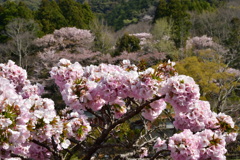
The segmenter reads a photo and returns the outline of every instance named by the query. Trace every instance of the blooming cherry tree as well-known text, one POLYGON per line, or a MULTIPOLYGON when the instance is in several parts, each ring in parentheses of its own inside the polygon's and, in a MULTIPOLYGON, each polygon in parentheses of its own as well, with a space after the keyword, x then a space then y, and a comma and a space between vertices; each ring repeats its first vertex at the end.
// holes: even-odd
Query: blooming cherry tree
POLYGON ((162 64, 155 68, 149 68, 143 71, 138 69, 136 65, 131 64, 129 60, 125 60, 119 65, 106 64, 83 66, 77 62, 73 63, 66 59, 61 59, 57 65, 50 72, 51 77, 55 82, 59 88, 63 99, 66 104, 66 108, 62 110, 55 110, 54 102, 51 99, 40 97, 43 92, 43 87, 39 85, 32 85, 27 78, 26 71, 16 65, 11 60, 6 64, 0 64, 0 159, 10 159, 15 157, 23 159, 30 158, 38 160, 47 159, 69 159, 78 152, 79 159, 87 160, 94 156, 96 157, 107 148, 115 149, 121 149, 122 152, 117 156, 113 154, 111 158, 125 158, 136 157, 153 159, 158 157, 169 156, 176 160, 226 159, 226 144, 236 140, 237 131, 231 117, 222 113, 217 114, 210 110, 210 106, 208 102, 199 100, 199 88, 192 78, 184 75, 178 75, 173 67, 174 63, 170 62, 162 64), (157 118, 165 114, 170 118, 178 132, 167 137, 159 137, 160 135, 153 133, 160 128, 151 126, 157 118), (131 142, 125 138, 121 138, 121 127, 134 118, 140 119, 143 124, 143 128, 139 134, 131 142))
POLYGON ((67 27, 56 30, 55 30, 53 34, 48 34, 42 37, 35 40, 34 43, 37 47, 43 48, 47 48, 53 50, 57 50, 65 48, 70 48, 76 46, 81 47, 88 48, 91 43, 93 42, 94 38, 95 37, 91 34, 90 30, 86 30, 78 29, 75 27, 67 27))

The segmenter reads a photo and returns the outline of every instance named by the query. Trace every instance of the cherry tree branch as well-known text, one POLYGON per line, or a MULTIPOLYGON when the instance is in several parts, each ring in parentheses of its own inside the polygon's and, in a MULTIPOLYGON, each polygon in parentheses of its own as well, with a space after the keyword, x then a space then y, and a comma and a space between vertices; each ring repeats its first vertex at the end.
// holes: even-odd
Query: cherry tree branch
POLYGON ((155 155, 150 158, 150 160, 155 160, 156 158, 165 157, 170 155, 170 151, 168 150, 161 150, 159 151, 158 151, 155 155), (166 154, 161 154, 161 153, 165 153, 166 154))
POLYGON ((104 122, 104 119, 99 115, 92 111, 91 109, 87 108, 86 109, 87 111, 95 116, 99 119, 104 122))
POLYGON ((23 156, 11 153, 12 158, 13 157, 17 157, 22 159, 23 160, 33 160, 31 158, 27 158, 23 156))
POLYGON ((51 152, 52 152, 53 155, 55 160, 62 160, 63 159, 61 155, 59 154, 60 153, 55 150, 51 148, 47 145, 40 142, 36 140, 32 140, 32 142, 36 144, 45 148, 51 152))
POLYGON ((99 149, 100 149, 111 131, 118 125, 125 122, 127 120, 128 120, 141 112, 144 107, 145 107, 151 103, 155 101, 165 97, 165 95, 163 96, 157 96, 151 100, 147 101, 143 104, 137 107, 136 109, 126 113, 123 117, 117 120, 106 129, 104 129, 100 137, 98 137, 94 144, 89 149, 87 152, 86 156, 82 159, 84 160, 88 160, 91 159, 92 155, 99 149))

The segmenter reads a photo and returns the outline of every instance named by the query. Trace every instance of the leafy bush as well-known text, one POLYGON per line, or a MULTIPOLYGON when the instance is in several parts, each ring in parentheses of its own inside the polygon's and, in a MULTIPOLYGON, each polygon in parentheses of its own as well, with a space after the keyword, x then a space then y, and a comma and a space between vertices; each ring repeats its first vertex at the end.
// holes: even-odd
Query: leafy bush
POLYGON ((116 53, 118 56, 121 52, 125 51, 130 52, 134 52, 140 50, 140 40, 136 37, 132 35, 125 34, 120 38, 118 40, 116 46, 116 53))

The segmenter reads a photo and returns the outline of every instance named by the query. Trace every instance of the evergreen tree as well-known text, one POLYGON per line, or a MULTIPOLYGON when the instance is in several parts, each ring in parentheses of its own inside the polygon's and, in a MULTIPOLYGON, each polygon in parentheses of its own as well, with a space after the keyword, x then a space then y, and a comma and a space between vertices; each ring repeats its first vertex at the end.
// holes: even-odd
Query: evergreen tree
POLYGON ((40 24, 41 28, 42 26, 42 31, 46 34, 52 33, 55 29, 59 29, 66 26, 67 24, 67 22, 60 9, 58 5, 55 1, 46 0, 42 0, 41 4, 36 14, 36 19, 40 24))
POLYGON ((118 3, 110 12, 105 15, 105 17, 109 25, 114 26, 115 29, 118 30, 127 25, 131 24, 136 23, 143 17, 147 14, 148 14, 147 11, 150 6, 155 4, 155 0, 147 0, 149 1, 143 0, 132 0, 130 1, 123 1, 118 3))
POLYGON ((156 11, 155 17, 155 21, 160 18, 162 18, 167 17, 169 21, 173 20, 173 25, 172 29, 173 39, 177 47, 179 47, 183 46, 187 37, 189 33, 189 30, 191 26, 190 19, 190 14, 186 11, 188 11, 188 7, 191 2, 188 0, 170 0, 168 1, 164 0, 160 0, 159 4, 156 11))
POLYGON ((84 17, 84 22, 87 26, 87 28, 89 28, 89 24, 93 21, 94 17, 93 11, 92 13, 89 3, 88 5, 88 3, 84 3, 82 6, 82 10, 84 17))
POLYGON ((154 22, 156 22, 156 20, 161 18, 170 16, 169 13, 170 13, 168 7, 166 0, 160 0, 156 10, 155 17, 154 18, 154 22))
POLYGON ((188 1, 186 0, 171 0, 169 3, 169 9, 171 14, 170 17, 172 18, 173 22, 173 31, 172 29, 173 35, 173 40, 174 40, 177 47, 181 47, 185 45, 184 44, 188 36, 191 25, 190 19, 190 15, 187 11, 188 7, 186 2, 188 1))
POLYGON ((1 6, 0 7, 0 38, 0 42, 4 42, 6 41, 8 37, 4 34, 5 30, 5 26, 14 19, 16 18, 31 19, 33 18, 33 14, 31 10, 22 2, 16 3, 11 1, 7 1, 1 6))
POLYGON ((26 4, 24 2, 20 1, 17 7, 18 11, 18 17, 21 18, 29 19, 33 19, 34 17, 32 10, 28 8, 26 4))
POLYGON ((62 12, 68 23, 68 26, 74 26, 78 28, 84 29, 88 29, 89 27, 89 23, 92 21, 93 17, 93 13, 92 13, 88 4, 83 4, 83 5, 73 0, 59 0, 59 7, 60 7, 62 12))
POLYGON ((140 44, 139 46, 140 41, 137 37, 126 34, 125 34, 120 38, 119 38, 116 44, 116 55, 118 55, 122 52, 125 51, 130 52, 134 52, 140 50, 140 44))

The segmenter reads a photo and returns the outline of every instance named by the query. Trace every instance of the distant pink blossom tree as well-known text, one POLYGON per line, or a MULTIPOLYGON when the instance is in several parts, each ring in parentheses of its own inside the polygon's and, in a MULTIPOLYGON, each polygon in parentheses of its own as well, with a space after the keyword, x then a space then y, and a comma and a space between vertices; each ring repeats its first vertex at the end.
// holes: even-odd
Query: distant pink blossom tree
POLYGON ((49 48, 57 50, 61 50, 65 48, 82 47, 87 48, 91 47, 92 43, 93 43, 94 37, 89 30, 78 29, 74 27, 66 27, 58 30, 55 30, 53 34, 49 34, 35 40, 34 44, 38 47, 43 48, 49 48))
POLYGON ((187 50, 194 49, 198 50, 205 49, 212 49, 218 52, 220 55, 225 54, 226 54, 227 50, 222 46, 219 44, 213 41, 212 37, 208 37, 205 35, 204 35, 200 37, 195 36, 197 37, 195 37, 189 38, 186 42, 186 48, 187 50))

